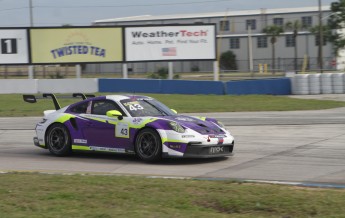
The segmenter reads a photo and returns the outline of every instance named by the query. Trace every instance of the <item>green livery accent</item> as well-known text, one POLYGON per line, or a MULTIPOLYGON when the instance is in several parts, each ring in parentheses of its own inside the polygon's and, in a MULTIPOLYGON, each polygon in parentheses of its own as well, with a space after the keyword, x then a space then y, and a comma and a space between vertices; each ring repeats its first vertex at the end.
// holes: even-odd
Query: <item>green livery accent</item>
POLYGON ((162 138, 162 143, 164 144, 166 142, 174 142, 181 143, 185 143, 185 141, 179 140, 170 139, 166 138, 162 138))
POLYGON ((203 121, 206 121, 206 117, 192 116, 203 121))
POLYGON ((78 150, 91 151, 91 148, 88 146, 73 145, 72 146, 72 150, 78 150))
POLYGON ((64 123, 70 119, 72 118, 76 118, 74 117, 76 116, 68 114, 64 114, 64 115, 60 117, 56 120, 54 121, 60 123, 64 123))

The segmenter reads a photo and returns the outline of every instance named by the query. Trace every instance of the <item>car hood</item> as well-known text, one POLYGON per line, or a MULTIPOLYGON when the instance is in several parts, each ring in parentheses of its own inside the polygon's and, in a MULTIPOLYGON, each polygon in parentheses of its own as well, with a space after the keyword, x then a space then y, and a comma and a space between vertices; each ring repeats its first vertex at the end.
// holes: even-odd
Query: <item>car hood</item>
POLYGON ((185 127, 189 128, 201 134, 208 134, 206 135, 213 134, 225 134, 225 132, 215 124, 207 119, 206 120, 202 120, 198 118, 194 117, 186 116, 182 115, 179 115, 175 116, 165 116, 161 118, 163 118, 172 121, 174 121, 185 127))

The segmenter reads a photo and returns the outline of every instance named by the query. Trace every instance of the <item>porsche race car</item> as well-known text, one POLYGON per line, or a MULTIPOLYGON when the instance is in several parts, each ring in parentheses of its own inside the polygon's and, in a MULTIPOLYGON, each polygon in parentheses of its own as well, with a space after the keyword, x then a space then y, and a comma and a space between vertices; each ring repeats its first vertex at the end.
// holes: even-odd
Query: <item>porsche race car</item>
MULTIPOLYGON (((151 162, 168 157, 189 158, 206 158, 232 155, 234 144, 234 138, 219 121, 211 118, 186 116, 177 114, 177 112, 151 97, 135 95, 110 95, 97 97, 76 93, 72 97, 83 97, 82 101, 61 108, 55 94, 43 94, 43 98, 52 98, 56 109, 44 111, 44 117, 35 127, 37 137, 34 137, 34 144, 39 147, 47 149, 53 154, 59 156, 65 156, 70 154, 74 151, 93 151, 135 154, 142 160, 151 162)), ((41 98, 33 95, 23 95, 25 102, 34 103, 41 98)))

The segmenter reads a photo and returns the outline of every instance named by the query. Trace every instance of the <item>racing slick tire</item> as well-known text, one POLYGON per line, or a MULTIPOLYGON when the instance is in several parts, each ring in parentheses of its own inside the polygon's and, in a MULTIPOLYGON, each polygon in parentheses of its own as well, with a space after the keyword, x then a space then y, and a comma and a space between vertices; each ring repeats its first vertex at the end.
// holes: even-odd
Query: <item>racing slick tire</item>
POLYGON ((71 138, 68 130, 64 125, 59 123, 54 123, 49 129, 46 135, 46 140, 47 146, 50 152, 55 155, 58 156, 66 156, 70 154, 71 154, 71 138))
POLYGON ((136 138, 135 145, 135 151, 137 156, 141 159, 147 162, 155 162, 161 159, 162 157, 162 143, 161 139, 159 135, 155 130, 151 129, 142 129, 144 130, 140 131, 136 138))

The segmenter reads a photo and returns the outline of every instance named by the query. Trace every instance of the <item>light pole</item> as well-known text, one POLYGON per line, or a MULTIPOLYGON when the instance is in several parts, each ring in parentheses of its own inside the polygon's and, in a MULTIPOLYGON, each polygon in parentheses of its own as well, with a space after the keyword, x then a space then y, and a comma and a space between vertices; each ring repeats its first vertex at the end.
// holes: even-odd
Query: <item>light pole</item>
POLYGON ((322 15, 321 0, 318 0, 319 8, 319 61, 320 73, 323 73, 323 32, 322 19, 322 15))
POLYGON ((34 25, 33 20, 33 9, 32 0, 29 0, 29 9, 30 23, 30 27, 32 27, 34 25))
MULTIPOLYGON (((31 28, 34 24, 33 23, 33 9, 32 0, 29 0, 29 12, 30 22, 30 26, 31 28)), ((29 65, 28 68, 28 77, 29 79, 33 79, 34 78, 33 74, 34 76, 34 67, 31 65, 29 65)))

